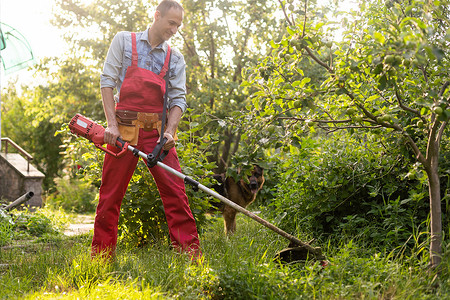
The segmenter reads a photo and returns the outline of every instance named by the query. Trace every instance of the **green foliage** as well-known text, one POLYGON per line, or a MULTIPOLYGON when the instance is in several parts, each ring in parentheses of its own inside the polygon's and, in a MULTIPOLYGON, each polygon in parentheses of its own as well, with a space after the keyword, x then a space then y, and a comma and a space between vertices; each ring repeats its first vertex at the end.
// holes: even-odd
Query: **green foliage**
POLYGON ((184 1, 185 15, 184 25, 180 33, 184 41, 182 51, 186 59, 187 67, 188 104, 193 108, 195 113, 206 113, 211 121, 208 126, 202 129, 202 135, 214 134, 221 138, 213 147, 208 160, 217 164, 216 172, 220 173, 231 170, 235 173, 239 166, 231 159, 245 145, 241 145, 241 135, 245 132, 232 119, 240 116, 248 102, 249 90, 244 90, 240 86, 244 66, 254 65, 259 57, 268 51, 266 41, 276 37, 280 26, 277 21, 275 1, 242 1, 238 0, 228 1, 206 1, 184 1))
POLYGON ((52 22, 56 26, 60 28, 69 28, 71 33, 76 33, 65 36, 67 42, 75 48, 77 52, 80 51, 86 55, 96 67, 101 68, 107 53, 110 44, 115 34, 120 31, 138 31, 145 30, 149 24, 148 19, 154 9, 159 1, 154 0, 150 1, 134 0, 117 1, 105 0, 97 0, 86 3, 74 0, 66 0, 62 1, 57 1, 52 22), (86 31, 90 32, 89 38, 84 34, 86 31))
POLYGON ((59 239, 63 230, 65 222, 68 220, 67 216, 63 213, 52 210, 44 209, 39 209, 32 212, 26 209, 24 210, 14 210, 11 212, 0 211, 0 246, 10 245, 15 240, 23 240, 36 239, 40 241, 46 241, 59 239))
POLYGON ((56 180, 56 192, 47 196, 46 199, 45 204, 54 207, 59 207, 68 212, 83 213, 87 213, 94 212, 97 204, 96 198, 97 190, 88 182, 82 181, 75 179, 64 178, 56 180))
POLYGON ((0 211, 0 247, 2 247, 10 243, 12 240, 14 236, 14 224, 11 217, 3 211, 0 211))
MULTIPOLYGON (((316 237, 325 236, 346 237, 364 236, 373 242, 373 247, 392 249, 406 243, 410 238, 412 233, 427 217, 428 206, 427 201, 426 185, 418 179, 408 178, 410 161, 404 159, 398 149, 384 147, 375 142, 378 137, 367 133, 362 140, 356 135, 337 134, 331 139, 317 139, 305 138, 297 151, 275 158, 277 168, 271 172, 271 179, 276 181, 276 198, 272 200, 266 211, 283 228, 290 232, 296 232, 306 230, 316 237)), ((414 241, 410 240, 410 247, 414 246, 414 241)))
MULTIPOLYGON (((246 106, 250 112, 242 119, 247 120, 246 131, 257 147, 278 151, 290 155, 297 155, 304 136, 319 137, 339 131, 364 135, 369 128, 377 137, 373 143, 385 143, 399 147, 402 164, 410 163, 411 177, 419 170, 420 187, 404 187, 410 190, 410 195, 396 195, 391 186, 385 186, 376 173, 383 173, 396 166, 395 161, 383 160, 380 169, 370 163, 373 180, 364 179, 359 183, 371 185, 374 191, 367 191, 369 198, 375 193, 385 198, 364 212, 372 212, 366 217, 348 215, 345 223, 339 220, 331 226, 346 228, 363 226, 376 210, 386 219, 381 227, 397 236, 400 230, 406 237, 410 228, 405 228, 417 208, 414 203, 419 203, 423 197, 424 180, 428 181, 431 217, 430 222, 430 234, 439 238, 431 240, 431 253, 440 253, 441 219, 441 202, 439 176, 439 151, 446 147, 440 144, 449 137, 446 128, 448 119, 449 93, 449 20, 448 1, 420 1, 409 2, 406 9, 403 2, 383 1, 361 2, 358 9, 334 14, 327 8, 313 8, 305 1, 304 10, 285 10, 287 25, 285 35, 279 40, 271 40, 272 51, 268 56, 260 60, 258 66, 247 70, 247 79, 241 86, 258 90, 251 95, 252 105, 246 106), (319 68, 319 72, 311 72, 309 66, 319 68), (339 16, 341 24, 330 20, 339 16), (335 36, 341 27, 340 37, 335 36)), ((306 205, 302 194, 295 198, 302 208, 311 206, 331 213, 322 215, 327 222, 342 214, 340 210, 347 207, 333 201, 335 196, 321 195, 318 190, 306 205)), ((316 185, 335 185, 349 180, 352 170, 343 166, 334 165, 339 157, 327 157, 333 159, 309 171, 324 175, 331 170, 337 174, 317 179, 316 185)), ((364 176, 364 169, 354 169, 354 176, 364 176)), ((367 203, 368 197, 363 193, 357 201, 367 203)), ((403 187, 392 185, 401 194, 403 187)), ((440 259, 438 254, 432 264, 436 265, 440 259)), ((350 203, 343 195, 343 204, 350 203)), ((318 212, 306 209, 313 216, 318 212)), ((391 178, 393 184, 400 174, 391 178)), ((291 199, 286 197, 286 201, 294 205, 291 199)), ((367 161, 373 155, 366 153, 367 161)), ((286 194, 296 193, 286 190, 286 194)), ((422 214, 422 222, 427 219, 422 214)))
MULTIPOLYGON (((433 107, 446 108, 448 95, 446 78, 448 61, 446 54, 448 35, 445 28, 438 28, 439 23, 430 15, 411 9, 404 12, 396 2, 387 7, 381 2, 361 3, 360 12, 352 11, 343 20, 344 32, 340 41, 330 42, 337 27, 330 21, 311 18, 315 14, 325 14, 329 11, 325 8, 315 10, 308 8, 304 19, 292 12, 292 19, 287 19, 288 25, 286 34, 279 42, 271 41, 272 53, 260 61, 258 67, 247 70, 248 76, 241 86, 257 88, 257 92, 252 94, 252 105, 248 118, 257 123, 253 132, 257 143, 276 147, 280 140, 287 144, 295 144, 301 134, 331 132, 341 129, 374 129, 381 133, 388 133, 394 137, 393 141, 405 138, 417 154, 425 149, 426 143, 422 142, 426 135, 443 124, 433 121, 443 120, 433 107), (418 58, 422 58, 422 64, 405 62, 418 58), (311 72, 311 66, 320 67, 319 71, 311 72), (269 137, 261 136, 265 132, 270 132, 269 137)), ((445 8, 445 1, 432 3, 429 7, 418 1, 431 14, 435 13, 437 19, 445 8)))
POLYGON ((32 212, 26 211, 18 211, 14 213, 13 222, 15 223, 14 228, 19 236, 22 236, 22 238, 33 237, 42 237, 60 234, 62 229, 57 227, 53 220, 44 213, 39 210, 32 212))
POLYGON ((45 59, 36 68, 36 73, 42 78, 47 80, 46 85, 40 85, 33 88, 24 86, 22 93, 18 94, 15 87, 11 84, 2 95, 2 136, 7 136, 33 156, 33 162, 45 175, 43 189, 53 191, 55 178, 63 175, 64 163, 60 153, 61 137, 55 133, 60 129, 62 123, 68 123, 76 113, 86 114, 93 118, 97 118, 102 115, 101 101, 95 99, 99 99, 98 90, 98 83, 93 83, 93 69, 86 66, 79 57, 68 57, 65 61, 45 59), (54 70, 55 65, 59 68, 54 70))

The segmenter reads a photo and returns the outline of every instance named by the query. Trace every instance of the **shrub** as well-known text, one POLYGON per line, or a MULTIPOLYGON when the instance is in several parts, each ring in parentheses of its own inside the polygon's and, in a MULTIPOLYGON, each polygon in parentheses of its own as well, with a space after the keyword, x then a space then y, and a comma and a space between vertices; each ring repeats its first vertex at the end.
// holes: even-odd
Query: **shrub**
POLYGON ((18 211, 14 213, 13 221, 15 225, 14 227, 16 231, 19 231, 26 236, 40 237, 46 234, 59 234, 59 228, 55 227, 51 219, 39 210, 32 212, 25 210, 18 212, 18 211))
MULTIPOLYGON (((268 206, 267 213, 289 231, 301 231, 307 229, 316 237, 321 235, 338 237, 344 235, 351 237, 355 235, 363 235, 380 247, 395 247, 407 241, 418 225, 426 219, 428 211, 426 197, 426 188, 423 177, 418 176, 412 179, 407 176, 413 167, 400 155, 401 147, 385 147, 378 143, 375 138, 367 135, 362 139, 349 135, 341 135, 331 139, 304 139, 297 153, 291 153, 279 160, 275 174, 277 183, 277 198, 268 206)), ((420 170, 416 171, 420 175, 420 170)))
POLYGON ((49 195, 46 199, 46 204, 56 208, 60 207, 67 212, 86 213, 91 213, 95 211, 97 201, 96 197, 97 191, 89 182, 82 181, 78 179, 61 178, 56 180, 56 192, 49 195))

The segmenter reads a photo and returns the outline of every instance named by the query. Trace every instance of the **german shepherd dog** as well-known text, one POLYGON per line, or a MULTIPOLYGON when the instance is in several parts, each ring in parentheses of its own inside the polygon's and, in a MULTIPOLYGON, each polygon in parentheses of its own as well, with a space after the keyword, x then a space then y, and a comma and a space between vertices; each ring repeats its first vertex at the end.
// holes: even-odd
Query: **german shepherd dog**
MULTIPOLYGON (((218 193, 244 208, 250 204, 255 200, 257 193, 262 187, 264 183, 263 169, 255 164, 251 174, 248 178, 248 183, 246 180, 242 179, 237 182, 231 177, 225 177, 225 174, 217 174, 212 176, 220 183, 212 186, 218 193)), ((224 219, 225 232, 229 235, 233 234, 236 229, 236 215, 238 211, 231 207, 221 202, 218 206, 219 211, 221 211, 224 219)))

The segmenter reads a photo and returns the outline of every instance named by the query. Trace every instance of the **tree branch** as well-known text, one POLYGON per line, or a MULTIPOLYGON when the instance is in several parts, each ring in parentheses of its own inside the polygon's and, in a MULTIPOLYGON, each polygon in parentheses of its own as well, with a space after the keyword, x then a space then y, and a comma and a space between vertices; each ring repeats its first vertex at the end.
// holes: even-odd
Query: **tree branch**
POLYGON ((281 0, 277 1, 279 2, 283 11, 285 18, 291 27, 292 24, 291 21, 290 21, 288 16, 287 15, 285 8, 282 1, 281 0))
POLYGON ((416 115, 420 118, 422 118, 420 112, 407 106, 406 106, 403 104, 401 96, 398 91, 398 87, 395 83, 395 93, 397 101, 400 107, 401 108, 406 111, 410 112, 416 115))
MULTIPOLYGON (((405 131, 404 131, 402 127, 396 124, 393 124, 385 122, 381 122, 380 125, 384 127, 395 129, 395 130, 400 132, 401 134, 407 138, 407 142, 411 147, 416 156, 416 157, 422 164, 426 164, 426 160, 415 142, 409 134, 405 131)), ((364 113, 367 116, 375 122, 378 123, 376 120, 375 116, 368 111, 366 110, 364 106, 356 102, 355 105, 359 107, 364 113)), ((349 91, 344 88, 347 95, 354 101, 354 97, 349 91)))
POLYGON ((320 65, 325 68, 329 72, 332 74, 334 74, 334 72, 326 63, 322 61, 314 55, 309 47, 305 46, 304 48, 307 52, 310 57, 320 65))
POLYGON ((197 65, 203 68, 203 67, 200 60, 197 51, 196 53, 195 45, 193 49, 189 44, 185 35, 182 31, 178 31, 183 39, 184 43, 188 50, 191 55, 196 57, 197 65))
POLYGON ((442 86, 440 91, 438 95, 440 97, 442 97, 445 92, 445 90, 446 90, 449 85, 450 87, 450 81, 446 81, 448 82, 445 82, 443 86, 442 86))
POLYGON ((304 13, 304 20, 302 32, 302 39, 305 35, 305 31, 307 19, 307 5, 308 1, 306 0, 305 0, 304 13))
POLYGON ((437 143, 441 144, 440 143, 443 135, 443 133, 448 123, 448 121, 446 121, 442 123, 437 133, 436 139, 437 143))

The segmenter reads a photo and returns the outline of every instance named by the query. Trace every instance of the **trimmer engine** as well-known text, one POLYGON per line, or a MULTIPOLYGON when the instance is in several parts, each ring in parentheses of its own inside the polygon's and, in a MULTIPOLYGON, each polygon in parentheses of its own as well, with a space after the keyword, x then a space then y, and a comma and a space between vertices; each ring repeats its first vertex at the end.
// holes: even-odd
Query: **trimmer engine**
POLYGON ((128 145, 129 144, 125 142, 117 141, 117 146, 122 150, 118 153, 115 153, 104 147, 104 134, 105 130, 102 126, 87 118, 80 114, 76 114, 69 123, 69 127, 72 133, 85 138, 94 143, 96 147, 116 157, 120 157, 126 153, 128 145))

